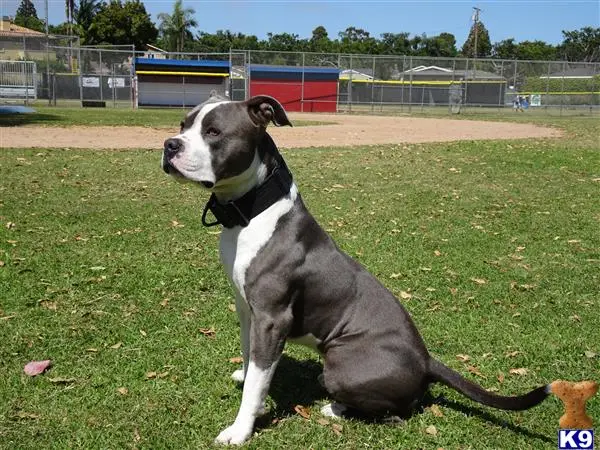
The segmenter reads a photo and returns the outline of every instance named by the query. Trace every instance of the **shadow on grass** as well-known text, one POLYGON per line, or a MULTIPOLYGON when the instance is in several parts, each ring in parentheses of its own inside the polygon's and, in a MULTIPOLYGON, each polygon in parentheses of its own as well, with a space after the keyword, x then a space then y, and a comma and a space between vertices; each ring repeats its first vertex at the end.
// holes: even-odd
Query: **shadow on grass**
POLYGON ((537 439, 547 443, 556 444, 556 441, 545 435, 531 431, 518 425, 506 421, 497 417, 492 413, 480 408, 466 405, 461 403, 446 399, 442 397, 432 398, 430 404, 436 403, 462 413, 466 415, 478 417, 497 426, 508 429, 513 432, 517 433, 532 439, 537 439))
MULTIPOLYGON (((316 379, 322 372, 322 364, 310 360, 298 361, 283 354, 271 385, 270 394, 276 405, 271 413, 258 421, 257 426, 263 428, 270 426, 272 419, 281 419, 297 414, 294 410, 295 405, 311 406, 320 401, 328 398, 328 394, 316 379)), ((426 408, 434 404, 439 404, 470 416, 475 416, 490 423, 527 437, 551 444, 556 442, 547 436, 532 431, 504 420, 481 408, 446 399, 442 396, 434 397, 427 391, 418 406, 414 409, 409 417, 422 414, 426 408)), ((382 423, 398 424, 403 418, 384 419, 365 416, 356 412, 349 412, 348 417, 371 423, 382 423)))
POLYGON ((31 124, 57 124, 61 122, 61 117, 56 115, 41 113, 29 113, 27 114, 4 114, 0 115, 0 126, 8 127, 13 126, 19 126, 31 124))
POLYGON ((327 398, 328 395, 326 391, 320 384, 317 379, 322 372, 323 368, 321 364, 311 360, 298 361, 285 355, 283 355, 280 361, 271 386, 270 395, 276 404, 273 414, 277 417, 283 417, 295 413, 293 408, 297 405, 309 406, 320 400, 327 398))

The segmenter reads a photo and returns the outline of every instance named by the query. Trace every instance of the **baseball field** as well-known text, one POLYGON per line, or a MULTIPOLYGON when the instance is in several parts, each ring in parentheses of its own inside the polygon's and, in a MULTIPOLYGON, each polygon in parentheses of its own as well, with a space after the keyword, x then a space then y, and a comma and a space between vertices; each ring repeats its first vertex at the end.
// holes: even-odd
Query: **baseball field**
MULTIPOLYGON (((200 217, 208 193, 191 185, 176 183, 159 169, 162 142, 177 130, 182 110, 88 110, 39 107, 36 114, 0 118, 0 448, 210 448, 218 432, 234 420, 242 393, 228 375, 239 367, 239 334, 233 294, 218 258, 218 229, 201 227, 200 217), (31 360, 52 360, 52 368, 34 378, 22 371, 31 360)), ((433 356, 494 392, 511 396, 555 380, 600 379, 600 143, 599 118, 485 114, 461 117, 293 115, 294 128, 271 128, 309 209, 342 248, 381 280, 410 311, 433 356)), ((553 396, 534 409, 517 413, 487 409, 438 384, 433 387, 421 410, 400 424, 324 418, 319 408, 329 400, 316 380, 322 368, 319 356, 301 347, 287 346, 268 397, 269 414, 262 419, 247 448, 500 449, 555 448, 562 404, 553 396)), ((600 396, 589 401, 588 414, 600 421, 600 396)))

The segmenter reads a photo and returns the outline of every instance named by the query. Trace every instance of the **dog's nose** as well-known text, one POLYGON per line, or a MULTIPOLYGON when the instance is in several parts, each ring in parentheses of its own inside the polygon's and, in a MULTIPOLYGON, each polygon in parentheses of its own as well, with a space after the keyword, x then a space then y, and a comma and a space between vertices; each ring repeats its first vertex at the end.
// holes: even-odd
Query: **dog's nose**
POLYGON ((169 138, 171 139, 167 139, 164 143, 164 148, 165 156, 170 159, 171 158, 175 156, 181 149, 182 148, 182 144, 181 140, 173 138, 169 138))
POLYGON ((210 188, 214 187, 214 183, 210 181, 202 181, 202 183, 206 188, 210 189, 210 188))

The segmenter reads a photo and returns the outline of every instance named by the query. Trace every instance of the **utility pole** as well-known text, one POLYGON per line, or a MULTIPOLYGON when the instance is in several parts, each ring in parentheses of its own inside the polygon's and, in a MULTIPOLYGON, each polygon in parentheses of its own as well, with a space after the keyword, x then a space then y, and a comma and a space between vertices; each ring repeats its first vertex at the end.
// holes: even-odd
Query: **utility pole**
POLYGON ((473 7, 474 12, 473 16, 474 24, 475 35, 474 42, 474 57, 476 60, 478 53, 478 29, 479 15, 481 11, 481 9, 476 7, 473 7))

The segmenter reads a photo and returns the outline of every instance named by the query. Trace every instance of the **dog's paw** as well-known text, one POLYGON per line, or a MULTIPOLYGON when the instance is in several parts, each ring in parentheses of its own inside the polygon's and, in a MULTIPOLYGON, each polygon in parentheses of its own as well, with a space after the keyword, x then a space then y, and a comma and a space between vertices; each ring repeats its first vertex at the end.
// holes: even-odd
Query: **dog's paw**
POLYGON ((344 405, 340 403, 331 403, 326 405, 321 408, 321 412, 324 416, 332 418, 336 418, 341 419, 344 413, 348 408, 344 405))
POLYGON ((238 383, 243 383, 244 381, 244 370, 242 369, 237 369, 239 370, 235 370, 231 375, 231 378, 238 383))
POLYGON ((252 431, 252 427, 248 427, 234 423, 234 424, 225 429, 219 434, 215 440, 215 443, 219 444, 230 445, 240 445, 244 443, 250 436, 252 431))

